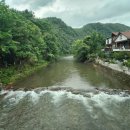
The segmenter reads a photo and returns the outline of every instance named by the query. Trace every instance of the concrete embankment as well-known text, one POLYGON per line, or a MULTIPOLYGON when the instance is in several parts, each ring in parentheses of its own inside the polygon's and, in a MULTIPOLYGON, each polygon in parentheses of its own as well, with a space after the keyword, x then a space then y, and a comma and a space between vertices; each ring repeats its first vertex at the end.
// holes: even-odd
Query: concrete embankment
POLYGON ((126 73, 124 74, 130 75, 130 69, 128 67, 124 66, 120 63, 115 64, 107 62, 102 61, 104 60, 98 59, 97 58, 96 63, 108 68, 109 68, 116 71, 126 73))

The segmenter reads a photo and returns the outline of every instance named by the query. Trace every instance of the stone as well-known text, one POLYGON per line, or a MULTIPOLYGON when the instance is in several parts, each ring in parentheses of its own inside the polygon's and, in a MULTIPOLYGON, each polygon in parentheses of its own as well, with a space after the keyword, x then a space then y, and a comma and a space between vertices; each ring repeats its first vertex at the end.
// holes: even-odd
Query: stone
POLYGON ((0 83, 0 91, 4 90, 3 89, 2 83, 0 83))

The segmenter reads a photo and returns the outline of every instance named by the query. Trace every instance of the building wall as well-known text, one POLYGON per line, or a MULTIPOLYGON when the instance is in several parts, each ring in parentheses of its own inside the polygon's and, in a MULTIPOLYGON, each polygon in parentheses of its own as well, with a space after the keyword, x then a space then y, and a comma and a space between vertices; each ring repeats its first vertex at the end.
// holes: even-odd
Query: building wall
POLYGON ((105 51, 112 51, 110 50, 115 51, 129 51, 126 49, 129 49, 130 51, 130 41, 125 35, 121 34, 117 35, 119 36, 113 36, 112 34, 112 37, 107 39, 106 40, 106 46, 105 51))
POLYGON ((117 38, 115 42, 119 42, 128 40, 127 37, 123 36, 125 35, 120 34, 117 38))
POLYGON ((106 44, 111 44, 112 43, 112 39, 110 38, 106 40, 106 44))
POLYGON ((123 42, 119 42, 115 44, 115 48, 121 49, 125 48, 126 49, 130 49, 130 42, 128 41, 121 41, 123 42))

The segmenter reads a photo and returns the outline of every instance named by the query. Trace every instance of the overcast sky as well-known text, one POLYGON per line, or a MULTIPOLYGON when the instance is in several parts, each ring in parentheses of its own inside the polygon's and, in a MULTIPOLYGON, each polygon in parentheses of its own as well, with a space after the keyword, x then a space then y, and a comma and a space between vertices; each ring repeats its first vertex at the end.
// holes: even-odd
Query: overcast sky
POLYGON ((35 14, 36 17, 44 18, 47 17, 56 17, 61 18, 64 22, 73 27, 80 27, 88 23, 96 22, 100 22, 107 23, 105 22, 118 23, 122 23, 130 26, 130 0, 6 0, 6 3, 12 7, 19 10, 23 10, 27 9, 31 10, 36 13, 35 14))

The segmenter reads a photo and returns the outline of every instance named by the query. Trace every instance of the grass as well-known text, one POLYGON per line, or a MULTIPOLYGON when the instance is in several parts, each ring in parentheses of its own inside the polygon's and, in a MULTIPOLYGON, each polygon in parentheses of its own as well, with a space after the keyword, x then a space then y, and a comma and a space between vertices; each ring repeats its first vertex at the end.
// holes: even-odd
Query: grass
POLYGON ((23 78, 27 77, 36 71, 47 66, 48 64, 48 62, 44 61, 42 61, 33 65, 30 65, 26 64, 22 66, 12 66, 5 68, 0 68, 0 82, 5 86, 9 84, 13 84, 17 81, 23 78))

